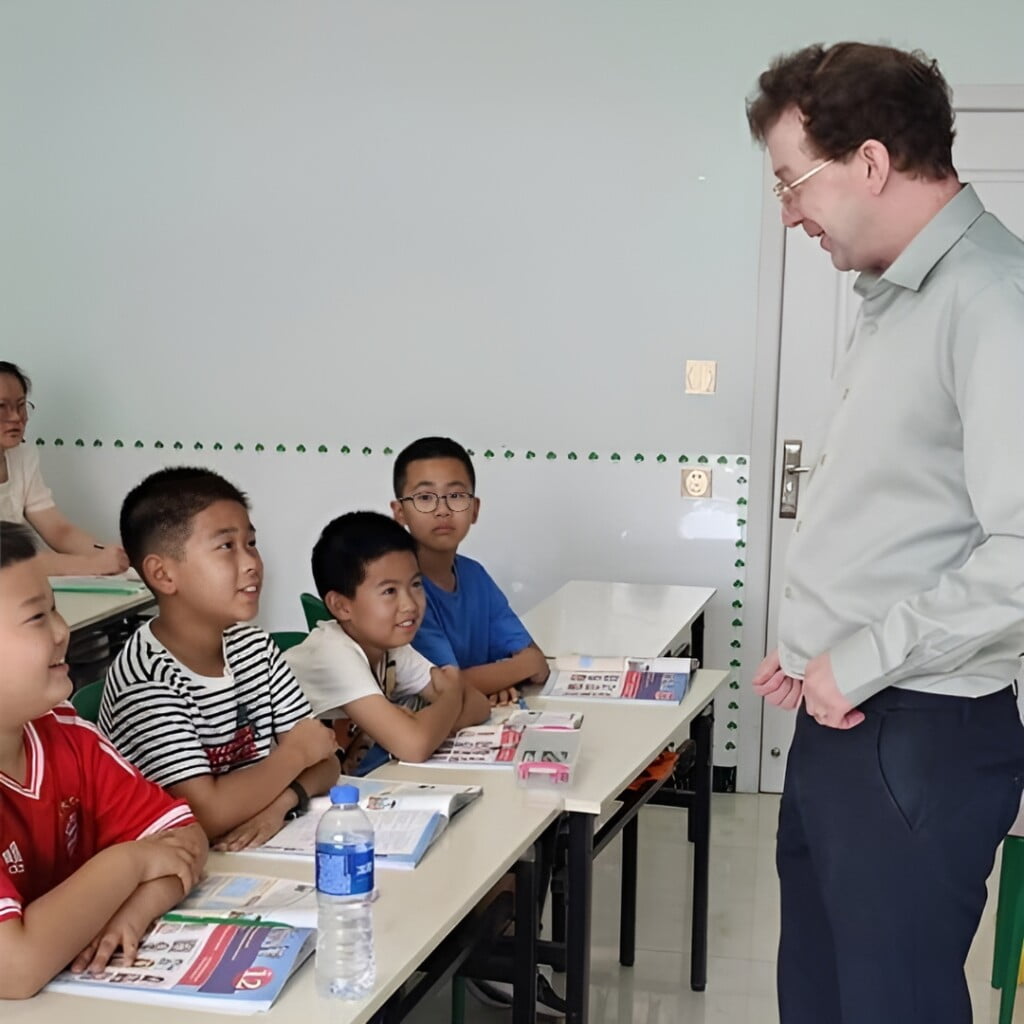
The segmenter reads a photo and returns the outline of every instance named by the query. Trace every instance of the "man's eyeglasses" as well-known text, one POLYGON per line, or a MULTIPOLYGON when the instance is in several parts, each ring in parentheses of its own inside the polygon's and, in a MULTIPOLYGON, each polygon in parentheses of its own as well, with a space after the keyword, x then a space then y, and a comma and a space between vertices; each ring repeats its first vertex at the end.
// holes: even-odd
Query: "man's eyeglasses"
POLYGON ((454 513, 466 511, 470 508, 474 496, 471 492, 457 491, 439 495, 432 492, 418 492, 410 496, 401 498, 401 502, 410 502, 417 511, 424 513, 432 513, 438 508, 439 502, 443 499, 448 509, 454 513))
POLYGON ((12 418, 22 420, 27 420, 31 413, 36 409, 32 402, 25 400, 21 400, 13 403, 5 401, 0 401, 0 419, 6 420, 12 418))
POLYGON ((781 202, 785 202, 791 195, 795 189, 806 182, 820 171, 834 162, 835 158, 831 158, 816 165, 795 180, 787 184, 781 181, 777 181, 774 185, 772 190, 777 199, 781 202))

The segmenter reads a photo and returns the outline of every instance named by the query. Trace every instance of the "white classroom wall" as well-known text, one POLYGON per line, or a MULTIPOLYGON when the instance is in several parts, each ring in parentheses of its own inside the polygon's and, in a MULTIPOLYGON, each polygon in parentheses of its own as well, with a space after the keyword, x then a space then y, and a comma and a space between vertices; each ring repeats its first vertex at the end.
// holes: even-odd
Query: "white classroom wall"
POLYGON ((812 41, 856 37, 920 46, 938 56, 949 80, 962 84, 1024 82, 1024 4, 990 0, 972 4, 867 1, 839 6, 808 0, 707 4, 666 0, 423 0, 373 3, 350 0, 8 0, 0 6, 0 335, 0 357, 21 362, 35 379, 38 414, 29 429, 63 509, 109 537, 123 489, 149 468, 191 458, 218 466, 253 494, 271 581, 262 617, 270 628, 293 627, 312 534, 328 517, 353 506, 385 507, 392 451, 420 433, 451 433, 476 450, 486 511, 467 549, 484 560, 521 610, 572 576, 717 585, 707 660, 740 662, 719 713, 717 763, 739 765, 740 786, 755 784, 758 735, 739 726, 753 653, 734 648, 742 609, 746 462, 750 441, 762 161, 746 130, 741 101, 773 54, 812 41), (679 468, 704 456, 713 471, 713 499, 701 504, 679 498, 679 468), (684 359, 718 360, 716 396, 683 395, 684 359))

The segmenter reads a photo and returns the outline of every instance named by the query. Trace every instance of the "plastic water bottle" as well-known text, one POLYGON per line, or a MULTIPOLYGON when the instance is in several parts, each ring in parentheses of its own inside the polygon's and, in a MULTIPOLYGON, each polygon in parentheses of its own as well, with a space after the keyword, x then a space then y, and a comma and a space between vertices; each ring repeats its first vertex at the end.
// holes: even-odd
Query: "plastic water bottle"
POLYGON ((358 805, 358 788, 348 785, 333 787, 330 792, 332 807, 321 816, 316 833, 316 881, 318 904, 318 927, 316 957, 317 988, 322 995, 345 999, 359 999, 373 988, 376 973, 373 940, 372 903, 374 896, 374 833, 370 821, 358 805))

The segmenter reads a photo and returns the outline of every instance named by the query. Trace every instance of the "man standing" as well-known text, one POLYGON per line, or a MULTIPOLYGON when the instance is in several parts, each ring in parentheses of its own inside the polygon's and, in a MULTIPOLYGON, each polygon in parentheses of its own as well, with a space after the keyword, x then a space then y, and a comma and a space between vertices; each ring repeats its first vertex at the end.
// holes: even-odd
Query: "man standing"
POLYGON ((818 239, 837 269, 859 271, 860 316, 834 375, 831 419, 789 550, 777 651, 766 658, 753 680, 756 693, 798 715, 781 805, 777 855, 783 902, 778 977, 781 1024, 969 1024, 972 1014, 963 966, 980 917, 996 849, 1018 811, 1024 775, 1024 736, 1011 687, 1024 640, 1024 244, 985 211, 972 186, 960 184, 952 162, 953 119, 948 87, 933 60, 887 47, 847 43, 807 48, 774 61, 747 107, 750 129, 772 158, 784 224, 818 239))

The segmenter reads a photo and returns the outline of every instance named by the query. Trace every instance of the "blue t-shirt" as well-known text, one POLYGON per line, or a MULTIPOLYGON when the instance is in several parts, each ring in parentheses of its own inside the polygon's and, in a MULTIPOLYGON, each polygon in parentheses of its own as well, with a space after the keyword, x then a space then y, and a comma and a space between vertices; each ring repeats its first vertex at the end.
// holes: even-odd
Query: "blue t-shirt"
POLYGON ((427 600, 424 618, 412 642, 413 648, 437 666, 452 665, 465 669, 505 659, 528 647, 532 639, 510 606, 504 595, 480 563, 461 555, 456 555, 454 567, 456 582, 455 592, 445 591, 424 576, 423 581, 427 600))

